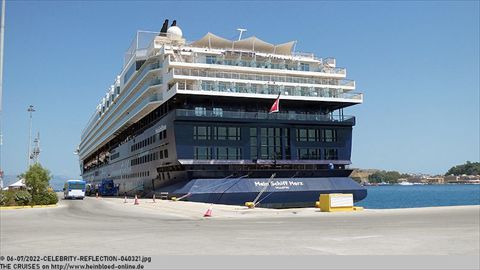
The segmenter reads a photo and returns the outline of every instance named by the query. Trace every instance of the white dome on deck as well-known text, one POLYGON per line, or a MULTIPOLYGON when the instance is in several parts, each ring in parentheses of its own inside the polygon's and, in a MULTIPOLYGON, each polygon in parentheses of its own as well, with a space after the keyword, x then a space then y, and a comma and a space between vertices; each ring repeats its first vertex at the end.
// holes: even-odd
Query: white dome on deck
POLYGON ((182 38, 183 34, 181 29, 177 26, 172 26, 168 28, 167 33, 171 38, 182 38))

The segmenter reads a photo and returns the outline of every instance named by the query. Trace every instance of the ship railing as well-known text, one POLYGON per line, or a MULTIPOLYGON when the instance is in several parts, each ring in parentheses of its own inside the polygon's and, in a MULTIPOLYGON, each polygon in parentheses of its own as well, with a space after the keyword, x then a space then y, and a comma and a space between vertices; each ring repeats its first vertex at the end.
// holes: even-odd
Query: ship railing
POLYGON ((200 110, 180 109, 176 109, 176 116, 193 117, 203 117, 220 118, 243 119, 270 120, 285 120, 308 121, 333 122, 354 123, 356 117, 347 115, 315 114, 283 113, 254 112, 235 111, 215 110, 200 110))
MULTIPOLYGON (((137 85, 129 90, 129 91, 122 96, 120 100, 119 100, 108 109, 116 111, 115 115, 119 116, 129 108, 138 97, 150 87, 157 87, 162 84, 162 78, 156 76, 152 77, 146 76, 141 79, 145 81, 141 86, 137 85), (132 96, 129 95, 135 88, 136 93, 132 96), (125 97, 130 96, 128 100, 125 97), (121 110, 119 114, 117 110, 121 110)), ((103 121, 99 122, 99 126, 102 126, 102 130, 106 129, 105 125, 109 125, 119 117, 112 116, 110 119, 103 119, 103 121)), ((82 140, 88 137, 89 131, 91 131, 91 125, 88 125, 86 130, 82 135, 82 140)), ((153 99, 161 99, 161 95, 156 95, 153 99)), ((102 118, 107 112, 106 110, 102 116, 102 118)), ((101 119, 99 116, 97 119, 101 119)), ((157 101, 155 100, 149 100, 152 101, 157 101)))
POLYGON ((96 109, 95 111, 91 116, 88 121, 86 126, 82 129, 81 136, 82 141, 85 138, 86 134, 86 133, 95 123, 98 119, 99 118, 99 114, 96 109))
POLYGON ((277 95, 280 94, 284 98, 291 96, 313 97, 320 98, 327 98, 363 101, 363 94, 355 92, 344 92, 339 89, 331 88, 301 87, 294 87, 269 85, 243 84, 224 82, 198 81, 199 84, 187 81, 175 83, 168 91, 175 89, 180 90, 201 91, 224 92, 236 93, 255 94, 277 95))
POLYGON ((306 58, 314 59, 315 57, 314 53, 304 52, 292 52, 292 56, 294 56, 306 58))
POLYGON ((342 93, 342 98, 346 99, 363 100, 363 93, 356 93, 352 92, 348 92, 346 93, 342 93))
POLYGON ((336 68, 330 67, 325 66, 321 68, 319 72, 324 73, 333 74, 337 74, 346 75, 346 68, 338 67, 334 67, 336 68))
POLYGON ((322 64, 326 66, 335 67, 336 67, 336 59, 332 57, 326 57, 328 58, 323 58, 322 60, 322 64))
MULTIPOLYGON (((215 60, 208 60, 210 61, 203 60, 199 61, 192 58, 184 58, 180 59, 177 54, 172 54, 174 55, 170 55, 169 61, 172 62, 191 63, 210 64, 231 66, 246 67, 268 69, 301 71, 316 72, 333 74, 342 75, 346 75, 346 68, 336 68, 335 66, 327 65, 329 66, 312 67, 308 70, 303 70, 298 64, 298 60, 291 59, 294 61, 289 63, 274 61, 246 60, 236 59, 225 59, 220 57, 215 60)), ((312 56, 311 58, 319 61, 323 63, 323 59, 312 56)))
POLYGON ((272 75, 266 74, 266 75, 251 73, 238 73, 234 72, 214 71, 209 71, 202 69, 178 68, 173 68, 173 74, 181 76, 207 77, 218 78, 232 79, 241 80, 249 80, 269 82, 281 82, 292 83, 313 84, 333 86, 338 86, 355 87, 355 81, 347 79, 325 78, 309 78, 297 76, 281 75, 272 75))
POLYGON ((124 66, 129 63, 130 60, 134 57, 142 57, 146 56, 147 50, 148 49, 155 38, 159 33, 160 32, 138 30, 140 31, 137 31, 131 43, 131 44, 125 53, 124 58, 124 66))
POLYGON ((354 88, 355 86, 355 81, 353 80, 345 79, 341 79, 343 80, 338 80, 338 85, 352 87, 354 88))

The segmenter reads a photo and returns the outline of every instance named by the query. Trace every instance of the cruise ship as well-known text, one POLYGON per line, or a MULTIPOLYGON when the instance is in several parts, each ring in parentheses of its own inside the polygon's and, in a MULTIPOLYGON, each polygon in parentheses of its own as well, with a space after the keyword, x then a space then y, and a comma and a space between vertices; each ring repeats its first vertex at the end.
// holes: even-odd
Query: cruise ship
POLYGON ((320 58, 310 53, 295 52, 296 40, 274 45, 253 36, 242 38, 243 28, 237 40, 231 40, 209 33, 195 41, 186 41, 175 19, 171 25, 166 19, 160 32, 138 31, 125 56, 123 69, 115 78, 82 132, 78 152, 82 178, 93 185, 106 179, 113 181, 121 194, 145 196, 162 193, 192 201, 238 205, 250 202, 266 207, 313 206, 321 193, 352 193, 355 201, 365 199, 367 190, 349 177, 352 171, 348 167, 351 163, 352 129, 355 124, 355 117, 344 114, 344 108, 363 103, 363 94, 355 92, 355 82, 346 78, 346 68, 337 67, 335 58, 320 58))

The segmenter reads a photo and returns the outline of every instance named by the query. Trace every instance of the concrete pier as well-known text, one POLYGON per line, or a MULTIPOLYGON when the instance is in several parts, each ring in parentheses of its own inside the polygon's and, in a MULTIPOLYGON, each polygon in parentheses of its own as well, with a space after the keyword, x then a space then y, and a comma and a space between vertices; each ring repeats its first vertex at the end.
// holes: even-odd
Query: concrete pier
POLYGON ((478 255, 480 251, 480 206, 464 206, 384 210, 369 210, 347 213, 323 213, 314 208, 292 209, 249 209, 237 206, 213 205, 211 218, 204 218, 203 214, 209 208, 209 204, 167 201, 147 199, 140 199, 137 206, 130 197, 125 204, 123 198, 99 198, 89 197, 84 200, 68 201, 60 200, 58 207, 41 209, 0 210, 0 248, 3 254, 46 254, 76 255, 95 254, 158 255, 355 255, 478 255))

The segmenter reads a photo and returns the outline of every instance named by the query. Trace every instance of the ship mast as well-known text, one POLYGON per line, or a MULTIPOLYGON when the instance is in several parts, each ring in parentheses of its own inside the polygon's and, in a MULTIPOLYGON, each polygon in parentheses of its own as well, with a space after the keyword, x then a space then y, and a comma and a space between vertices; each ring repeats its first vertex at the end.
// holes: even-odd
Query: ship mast
POLYGON ((5 20, 5 0, 2 0, 1 16, 0 29, 0 188, 3 188, 3 180, 4 174, 2 164, 2 151, 3 137, 1 125, 2 125, 2 113, 3 107, 2 105, 3 101, 2 96, 3 98, 3 60, 4 42, 5 20))

